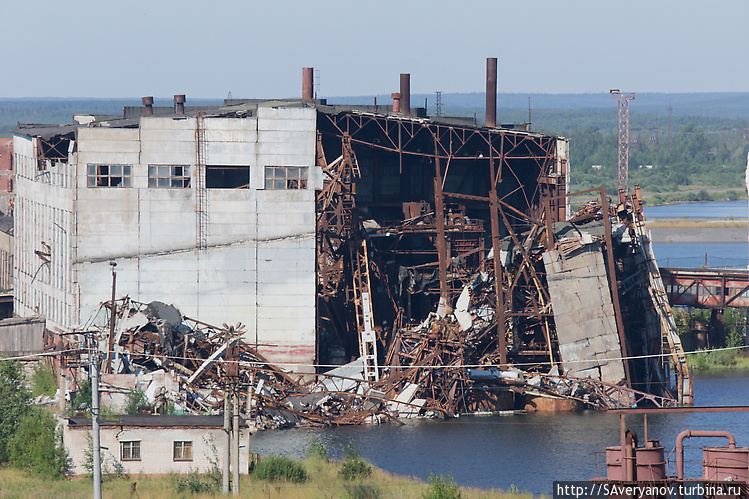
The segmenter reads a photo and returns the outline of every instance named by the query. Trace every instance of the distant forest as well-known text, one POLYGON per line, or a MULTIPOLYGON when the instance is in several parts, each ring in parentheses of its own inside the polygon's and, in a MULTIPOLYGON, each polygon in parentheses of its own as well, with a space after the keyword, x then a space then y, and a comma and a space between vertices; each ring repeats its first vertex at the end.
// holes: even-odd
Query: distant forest
MULTIPOLYGON (((719 93, 677 94, 641 93, 630 103, 630 186, 641 184, 651 204, 680 200, 729 199, 746 196, 744 177, 749 149, 749 93, 719 93)), ((618 126, 617 102, 608 94, 515 94, 499 93, 498 98, 498 122, 503 123, 526 123, 530 120, 532 130, 568 137, 570 141, 570 177, 572 190, 582 190, 603 185, 613 194, 617 183, 618 126)), ((85 113, 119 116, 124 106, 140 106, 140 99, 0 99, 0 137, 9 137, 19 123, 70 123, 74 113, 85 113)), ((484 93, 446 94, 442 96, 442 114, 449 116, 475 116, 479 124, 484 122, 484 93)), ((411 97, 412 107, 427 107, 429 116, 436 114, 435 95, 416 94, 411 97)), ((374 96, 328 98, 331 103, 367 104, 374 102, 374 96)), ((189 106, 221 104, 219 99, 188 101, 189 106)), ((172 106, 170 99, 155 99, 155 106, 172 106)), ((387 96, 377 96, 378 102, 388 102, 387 96)))

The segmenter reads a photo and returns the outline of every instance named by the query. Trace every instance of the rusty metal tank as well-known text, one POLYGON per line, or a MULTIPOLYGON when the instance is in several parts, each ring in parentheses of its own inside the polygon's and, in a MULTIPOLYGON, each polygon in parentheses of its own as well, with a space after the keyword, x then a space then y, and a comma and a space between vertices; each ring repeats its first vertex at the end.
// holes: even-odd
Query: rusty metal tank
MULTIPOLYGON (((666 478, 666 471, 664 453, 664 447, 660 446, 658 440, 649 440, 644 447, 637 447, 635 455, 636 465, 636 480, 641 481, 646 481, 661 480, 666 478)), ((626 471, 621 461, 621 446, 606 447, 607 480, 626 480, 626 471)))
POLYGON ((643 448, 636 448, 636 466, 637 464, 636 478, 638 481, 642 480, 646 481, 661 480, 667 478, 666 471, 664 453, 664 447, 659 445, 659 440, 648 440, 643 448))
POLYGON ((612 480, 626 480, 626 474, 625 469, 622 465, 621 446, 613 446, 609 447, 606 447, 606 455, 607 479, 612 480))
POLYGON ((749 480, 749 447, 703 447, 703 478, 707 480, 724 481, 743 481, 745 482, 749 480))

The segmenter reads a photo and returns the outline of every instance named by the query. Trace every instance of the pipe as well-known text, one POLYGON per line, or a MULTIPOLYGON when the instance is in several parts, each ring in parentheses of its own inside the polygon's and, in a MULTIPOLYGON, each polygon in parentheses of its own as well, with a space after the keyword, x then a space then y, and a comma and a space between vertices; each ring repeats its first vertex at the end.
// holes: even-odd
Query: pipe
POLYGON ((174 95, 175 113, 179 115, 183 115, 184 113, 184 104, 186 100, 186 98, 184 94, 177 94, 179 95, 174 95))
POLYGON ((302 100, 306 102, 313 102, 313 79, 314 71, 312 67, 303 67, 302 92, 302 100))
POLYGON ((677 479, 683 479, 684 454, 683 447, 683 439, 691 437, 724 437, 728 439, 729 443, 729 448, 734 449, 736 446, 736 442, 734 437, 730 432, 722 430, 700 430, 692 431, 688 429, 681 432, 677 437, 676 443, 677 475, 677 479))
POLYGON ((401 100, 400 107, 402 112, 407 116, 411 116, 410 103, 410 74, 400 74, 400 90, 401 100))
POLYGON ((142 104, 145 106, 146 110, 146 115, 148 116, 153 115, 153 104, 154 100, 152 96, 148 96, 146 97, 142 97, 142 104))
POLYGON ((496 115, 497 93, 497 58, 487 58, 486 63, 486 127, 496 127, 496 115))
POLYGON ((626 481, 631 482, 636 481, 636 436, 633 432, 628 432, 626 436, 625 460, 624 464, 626 473, 625 477, 626 481))
POLYGON ((401 94, 399 93, 392 93, 391 96, 393 99, 393 110, 392 108, 393 113, 399 113, 400 111, 400 106, 401 94))

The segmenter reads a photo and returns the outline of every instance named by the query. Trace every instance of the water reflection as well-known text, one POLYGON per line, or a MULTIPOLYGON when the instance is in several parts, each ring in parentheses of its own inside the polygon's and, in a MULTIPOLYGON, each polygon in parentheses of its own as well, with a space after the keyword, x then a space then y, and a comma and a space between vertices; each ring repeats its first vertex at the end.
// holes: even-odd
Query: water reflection
MULTIPOLYGON (((353 442, 365 458, 375 465, 390 472, 426 480, 430 473, 450 473, 458 484, 484 488, 508 488, 514 484, 520 489, 540 494, 550 494, 553 480, 586 480, 594 476, 605 475, 605 463, 602 456, 596 472, 596 453, 602 452, 606 446, 617 445, 619 438, 619 418, 615 415, 598 412, 559 414, 531 414, 508 416, 470 416, 444 421, 409 421, 402 425, 391 424, 338 428, 300 429, 260 432, 251 441, 253 451, 263 455, 280 454, 303 457, 309 437, 315 438, 325 444, 332 458, 341 458, 348 442, 353 442)), ((686 414, 652 415, 648 417, 648 438, 659 438, 667 454, 673 450, 677 434, 682 430, 721 429, 733 432, 739 445, 749 446, 749 413, 711 413, 707 414, 686 414)), ((695 381, 696 405, 749 405, 749 375, 742 373, 717 376, 698 376, 695 381)), ((713 439, 690 439, 685 441, 686 457, 685 471, 688 476, 700 476, 701 446, 725 445, 724 441, 713 439)), ((637 432, 641 442, 644 438, 643 416, 626 416, 627 426, 637 432)), ((672 454, 669 472, 675 474, 672 454)))

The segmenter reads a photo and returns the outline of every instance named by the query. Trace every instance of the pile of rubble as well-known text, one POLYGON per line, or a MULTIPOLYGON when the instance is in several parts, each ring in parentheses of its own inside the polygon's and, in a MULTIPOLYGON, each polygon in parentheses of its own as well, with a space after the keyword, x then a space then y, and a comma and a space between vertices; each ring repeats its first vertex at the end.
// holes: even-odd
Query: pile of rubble
MULTIPOLYGON (((135 383, 148 381, 148 397, 158 406, 170 401, 181 410, 199 413, 220 413, 227 393, 237 394, 245 411, 261 428, 305 424, 345 425, 415 416, 452 417, 464 412, 533 408, 535 399, 563 399, 579 407, 609 409, 644 404, 662 407, 675 404, 656 362, 647 365, 630 378, 626 344, 638 355, 660 354, 660 327, 629 331, 637 321, 621 324, 626 314, 655 314, 648 324, 658 325, 658 307, 651 304, 653 277, 646 281, 644 265, 650 263, 637 220, 643 222, 637 206, 621 204, 609 213, 607 200, 588 203, 566 223, 526 218, 523 231, 514 229, 501 205, 497 211, 509 233, 484 250, 482 223, 468 218, 463 210, 450 211, 445 228, 458 255, 434 264, 420 264, 423 244, 436 244, 434 212, 423 202, 404 206, 405 221, 398 225, 361 221, 359 228, 327 241, 326 272, 320 273, 322 315, 338 306, 346 312, 345 330, 323 329, 320 336, 337 337, 341 345, 351 341, 360 354, 358 360, 323 373, 302 375, 290 373, 271 363, 243 339, 243 325, 217 327, 183 316, 176 307, 159 302, 139 303, 127 298, 103 303, 84 330, 98 332, 105 382, 116 393, 116 376, 131 375, 135 383), (173 383, 154 380, 159 371, 171 377, 173 383), (386 305, 374 312, 372 295, 386 305), (652 336, 650 343, 640 344, 631 339, 652 336), (649 390, 634 389, 635 380, 649 390), (610 219, 618 216, 619 222, 613 228, 610 219)), ((346 197, 345 184, 331 197, 346 197)))

